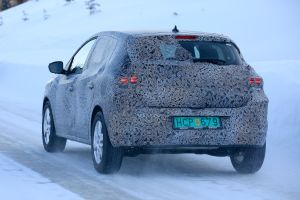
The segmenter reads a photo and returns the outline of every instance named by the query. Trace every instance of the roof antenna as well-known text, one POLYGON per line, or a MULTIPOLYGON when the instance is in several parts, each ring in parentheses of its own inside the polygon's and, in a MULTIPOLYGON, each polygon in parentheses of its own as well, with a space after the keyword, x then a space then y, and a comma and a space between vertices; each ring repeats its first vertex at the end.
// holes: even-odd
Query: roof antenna
POLYGON ((177 28, 176 24, 175 26, 172 30, 173 33, 178 33, 179 31, 177 28))

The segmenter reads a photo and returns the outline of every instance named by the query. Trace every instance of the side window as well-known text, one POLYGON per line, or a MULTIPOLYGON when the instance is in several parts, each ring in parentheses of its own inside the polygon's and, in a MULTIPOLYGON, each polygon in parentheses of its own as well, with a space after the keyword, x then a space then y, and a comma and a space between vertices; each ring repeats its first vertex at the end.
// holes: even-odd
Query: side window
POLYGON ((73 58, 70 68, 69 67, 69 72, 72 73, 81 73, 84 68, 85 63, 90 51, 93 46, 94 42, 95 44, 96 39, 93 39, 85 44, 76 54, 73 58))
POLYGON ((92 68, 92 70, 99 70, 100 68, 104 67, 111 57, 116 47, 117 43, 117 39, 107 36, 102 36, 98 41, 92 53, 87 65, 88 65, 88 68, 92 68))

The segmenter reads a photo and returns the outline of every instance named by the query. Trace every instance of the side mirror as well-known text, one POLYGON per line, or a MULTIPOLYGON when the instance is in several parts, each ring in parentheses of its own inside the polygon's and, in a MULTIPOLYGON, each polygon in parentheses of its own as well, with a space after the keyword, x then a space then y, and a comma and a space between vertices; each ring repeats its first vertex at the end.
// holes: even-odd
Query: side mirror
POLYGON ((60 74, 64 74, 63 63, 62 61, 57 61, 50 63, 48 66, 49 70, 51 73, 60 74))

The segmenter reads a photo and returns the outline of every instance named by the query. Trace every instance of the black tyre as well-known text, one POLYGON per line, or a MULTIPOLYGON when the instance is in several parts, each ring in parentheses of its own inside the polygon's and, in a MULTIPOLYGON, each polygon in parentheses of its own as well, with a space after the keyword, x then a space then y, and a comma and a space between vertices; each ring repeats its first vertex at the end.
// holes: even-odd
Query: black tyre
POLYGON ((254 173, 258 171, 261 167, 264 161, 266 149, 266 144, 262 145, 264 146, 258 147, 253 147, 241 148, 237 150, 234 154, 230 156, 231 162, 236 171, 240 173, 247 174, 254 173))
POLYGON ((48 152, 62 152, 65 148, 67 139, 60 137, 56 135, 53 117, 51 107, 49 102, 46 102, 43 108, 42 128, 42 138, 44 149, 48 152))
POLYGON ((91 145, 92 156, 95 169, 100 173, 104 174, 108 174, 116 172, 120 169, 122 161, 123 155, 123 151, 121 148, 117 148, 113 147, 111 143, 107 132, 107 128, 105 123, 103 113, 99 112, 94 116, 92 124, 91 137, 92 138, 91 145))

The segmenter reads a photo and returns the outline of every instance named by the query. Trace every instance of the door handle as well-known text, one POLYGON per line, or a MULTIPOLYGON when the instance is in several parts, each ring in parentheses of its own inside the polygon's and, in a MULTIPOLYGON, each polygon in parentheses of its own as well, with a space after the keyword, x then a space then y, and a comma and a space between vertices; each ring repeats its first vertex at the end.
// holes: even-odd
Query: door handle
POLYGON ((93 82, 89 82, 88 84, 88 88, 91 89, 95 88, 94 87, 94 86, 93 82))
POLYGON ((69 86, 68 90, 71 92, 74 90, 73 86, 69 86))

